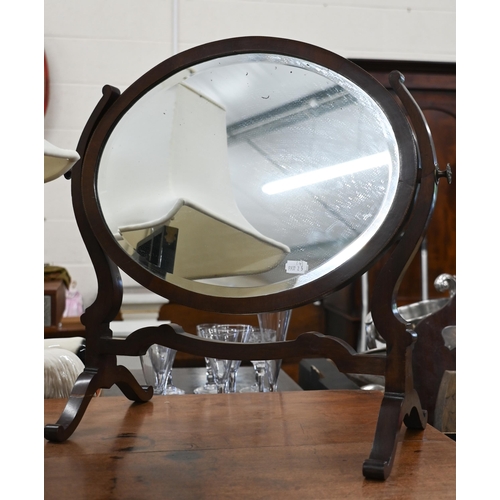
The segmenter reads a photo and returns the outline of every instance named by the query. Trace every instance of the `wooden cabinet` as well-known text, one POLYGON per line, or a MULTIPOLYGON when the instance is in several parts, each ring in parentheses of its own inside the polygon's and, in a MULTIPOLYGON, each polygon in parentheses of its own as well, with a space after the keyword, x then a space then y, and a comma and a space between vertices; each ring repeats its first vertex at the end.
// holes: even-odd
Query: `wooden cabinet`
MULTIPOLYGON (((357 60, 354 62, 369 72, 384 85, 389 88, 388 74, 396 68, 405 76, 405 84, 420 107, 428 123, 434 142, 439 167, 442 171, 450 163, 453 177, 452 184, 448 184, 444 178, 440 180, 435 209, 427 231, 428 273, 428 298, 442 297, 441 293, 435 290, 433 284, 435 278, 442 273, 456 274, 456 63, 438 63, 394 61, 357 60)), ((398 296, 398 306, 422 300, 420 256, 417 254, 402 281, 398 296)))
MULTIPOLYGON (((427 250, 427 291, 429 299, 443 297, 442 293, 436 291, 433 285, 435 278, 443 273, 456 275, 456 83, 456 63, 448 63, 375 60, 352 60, 357 64, 370 73, 390 91, 389 75, 392 70, 399 70, 405 76, 405 84, 420 107, 427 121, 433 138, 438 163, 441 170, 445 170, 448 163, 451 167, 453 179, 451 186, 444 179, 440 180, 436 203, 433 215, 428 227, 426 238, 427 250)), ((327 333, 343 338, 355 348, 361 324, 361 279, 346 288, 327 297, 324 302, 326 310, 327 333)), ((421 257, 419 252, 409 267, 402 281, 397 297, 398 306, 420 301, 423 297, 421 257)), ((369 296, 374 293, 374 275, 383 264, 384 258, 368 272, 369 296)))
POLYGON ((62 280, 44 281, 44 328, 57 328, 59 325, 64 312, 66 299, 64 282, 62 280))

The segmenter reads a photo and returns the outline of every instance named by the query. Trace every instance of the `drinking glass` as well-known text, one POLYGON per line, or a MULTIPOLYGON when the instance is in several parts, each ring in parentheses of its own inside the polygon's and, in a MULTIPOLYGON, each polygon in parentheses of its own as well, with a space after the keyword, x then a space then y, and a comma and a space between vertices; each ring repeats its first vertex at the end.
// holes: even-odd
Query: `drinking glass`
MULTIPOLYGON (((261 330, 272 330, 276 332, 276 337, 275 341, 284 341, 286 338, 290 321, 292 310, 284 310, 275 312, 259 313, 258 316, 259 326, 261 330)), ((279 360, 266 360, 265 365, 266 375, 269 381, 269 392, 277 392, 278 378, 281 366, 282 360, 278 359, 279 360)))
MULTIPOLYGON (((197 394, 213 394, 217 393, 217 385, 214 377, 213 370, 209 358, 205 357, 206 375, 206 381, 204 385, 195 388, 194 393, 197 394)), ((206 323, 204 324, 197 325, 197 335, 203 338, 211 338, 209 334, 216 331, 217 324, 211 323, 206 323)))
MULTIPOLYGON (((214 358, 209 358, 217 386, 217 393, 230 393, 235 392, 236 384, 237 372, 242 360, 230 360, 214 358)), ((210 334, 210 339, 226 342, 246 342, 253 328, 249 325, 237 324, 219 324, 210 334)))
POLYGON ((140 359, 143 372, 145 378, 146 384, 152 386, 154 395, 177 395, 184 394, 185 391, 174 386, 172 382, 172 371, 174 359, 177 351, 158 344, 152 344, 145 355, 141 355, 140 359))
MULTIPOLYGON (((239 392, 269 392, 273 389, 270 389, 272 379, 268 378, 271 373, 269 366, 269 362, 265 360, 251 360, 254 367, 256 378, 256 382, 249 386, 242 387, 239 392)), ((247 343, 264 343, 276 341, 276 331, 271 329, 252 328, 253 329, 248 338, 247 343)))

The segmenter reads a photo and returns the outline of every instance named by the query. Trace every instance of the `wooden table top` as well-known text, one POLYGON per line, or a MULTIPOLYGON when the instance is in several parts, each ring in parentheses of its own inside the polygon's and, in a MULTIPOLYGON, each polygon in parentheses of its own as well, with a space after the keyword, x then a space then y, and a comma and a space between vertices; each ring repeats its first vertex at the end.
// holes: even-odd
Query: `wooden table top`
MULTIPOLYGON (((429 425, 423 432, 409 431, 403 425, 391 475, 385 482, 366 480, 362 474, 362 465, 371 450, 382 393, 363 391, 294 391, 288 392, 206 395, 156 396, 146 404, 133 404, 124 397, 97 397, 92 400, 80 424, 68 441, 61 443, 45 442, 45 499, 100 499, 232 499, 313 500, 343 498, 426 499, 456 498, 456 443, 429 425)), ((45 400, 45 424, 56 423, 66 400, 45 400)))

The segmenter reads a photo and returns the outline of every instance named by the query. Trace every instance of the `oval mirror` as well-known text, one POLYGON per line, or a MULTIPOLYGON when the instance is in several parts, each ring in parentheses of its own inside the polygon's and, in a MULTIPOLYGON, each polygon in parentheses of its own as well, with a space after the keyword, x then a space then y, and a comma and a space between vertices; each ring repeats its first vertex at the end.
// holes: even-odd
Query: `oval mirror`
MULTIPOLYGON (((103 244, 121 268, 139 282, 170 299, 177 294, 243 299, 291 293, 305 303, 337 288, 365 270, 393 240, 403 224, 415 192, 417 165, 415 143, 409 124, 390 93, 360 68, 333 53, 299 42, 255 37, 216 42, 179 54, 147 73, 120 96, 97 128, 91 142, 98 145, 83 163, 93 169, 97 207, 106 228, 103 244)), ((274 301, 275 308, 289 302, 274 301)))

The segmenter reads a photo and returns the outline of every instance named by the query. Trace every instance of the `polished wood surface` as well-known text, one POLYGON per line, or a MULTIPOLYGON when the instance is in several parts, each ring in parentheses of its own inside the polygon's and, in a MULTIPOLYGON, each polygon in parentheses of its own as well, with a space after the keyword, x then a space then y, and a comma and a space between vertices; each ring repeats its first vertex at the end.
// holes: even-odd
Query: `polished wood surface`
MULTIPOLYGON (((257 314, 245 315, 226 314, 209 311, 204 311, 174 303, 167 303, 160 308, 158 320, 169 320, 174 323, 181 325, 185 332, 196 333, 196 325, 203 323, 244 323, 259 327, 257 314)), ((288 340, 296 339, 301 333, 312 331, 326 334, 326 316, 324 307, 317 302, 292 309, 287 336, 288 340)), ((195 356, 188 353, 178 352, 176 356, 177 366, 204 366, 204 358, 195 356)), ((298 375, 300 358, 284 358, 282 364, 282 370, 298 383, 298 375)))
MULTIPOLYGON (((429 425, 423 432, 409 431, 403 426, 399 438, 395 463, 391 475, 386 481, 368 480, 363 477, 362 466, 371 449, 381 398, 381 393, 360 391, 305 391, 264 394, 157 396, 146 404, 132 404, 124 397, 96 397, 91 401, 87 414, 72 437, 64 443, 45 442, 45 499, 170 499, 308 499, 363 498, 406 499, 455 498, 456 443, 429 425)), ((45 400, 45 422, 53 422, 62 410, 66 400, 45 400)))
POLYGON ((83 337, 87 336, 86 335, 85 328, 81 322, 79 317, 68 317, 66 318, 62 317, 60 323, 56 326, 44 327, 44 339, 62 338, 83 337))
MULTIPOLYGON (((444 179, 440 180, 435 207, 427 232, 427 242, 428 290, 429 298, 443 298, 443 293, 437 291, 433 285, 434 280, 442 273, 456 274, 456 76, 456 63, 362 59, 352 59, 352 61, 367 71, 390 91, 389 73, 396 68, 404 74, 405 84, 422 110, 432 134, 439 166, 442 171, 450 162, 453 178, 452 184, 448 185, 444 179)), ((353 348, 357 346, 361 326, 362 304, 361 279, 357 279, 346 288, 332 294, 322 302, 327 308, 326 315, 327 333, 345 339, 353 348)), ((417 255, 406 272, 398 290, 397 299, 398 306, 413 303, 422 300, 421 258, 417 255)), ((374 292, 373 282, 376 274, 383 263, 383 259, 369 271, 369 294, 374 292)))
MULTIPOLYGON (((429 298, 441 298, 444 294, 437 292, 432 283, 441 273, 456 274, 456 96, 456 63, 369 60, 355 60, 355 62, 370 73, 390 90, 388 73, 396 68, 405 75, 405 84, 423 112, 431 132, 439 168, 443 170, 450 164, 453 180, 449 186, 445 179, 440 180, 438 193, 432 217, 426 232, 427 242, 428 290, 429 298)), ((397 302, 399 306, 422 300, 421 265, 420 255, 410 265, 398 291, 397 302)))

